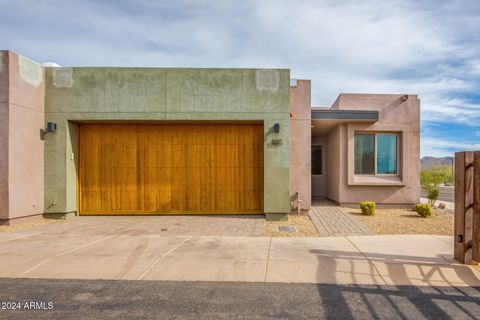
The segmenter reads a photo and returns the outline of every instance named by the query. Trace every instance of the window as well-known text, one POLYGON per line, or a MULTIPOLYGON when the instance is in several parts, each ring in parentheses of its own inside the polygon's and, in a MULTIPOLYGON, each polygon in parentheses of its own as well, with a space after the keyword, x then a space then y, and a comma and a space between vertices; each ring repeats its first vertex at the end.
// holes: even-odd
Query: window
POLYGON ((382 133, 355 133, 354 138, 354 160, 355 174, 377 175, 392 174, 398 174, 397 156, 398 134, 382 133))
POLYGON ((312 175, 322 175, 322 147, 323 146, 319 145, 317 146, 312 146, 311 149, 312 171, 312 175))
POLYGON ((397 134, 377 134, 377 174, 397 174, 397 134))
POLYGON ((355 174, 375 174, 375 166, 374 162, 375 156, 375 134, 355 134, 355 143, 354 147, 355 161, 355 174))

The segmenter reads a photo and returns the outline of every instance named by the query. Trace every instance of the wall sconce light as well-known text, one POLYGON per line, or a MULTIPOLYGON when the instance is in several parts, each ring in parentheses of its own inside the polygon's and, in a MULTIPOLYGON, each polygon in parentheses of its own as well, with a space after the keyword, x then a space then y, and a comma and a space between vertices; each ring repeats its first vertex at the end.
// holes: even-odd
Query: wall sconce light
POLYGON ((273 127, 273 131, 276 133, 279 133, 280 129, 280 125, 279 123, 275 123, 273 127))
POLYGON ((401 97, 403 101, 407 101, 409 97, 407 96, 409 95, 404 94, 406 95, 402 95, 402 97, 401 97))
POLYGON ((53 122, 47 122, 47 127, 45 131, 47 132, 45 133, 51 133, 56 131, 57 129, 57 124, 53 122))

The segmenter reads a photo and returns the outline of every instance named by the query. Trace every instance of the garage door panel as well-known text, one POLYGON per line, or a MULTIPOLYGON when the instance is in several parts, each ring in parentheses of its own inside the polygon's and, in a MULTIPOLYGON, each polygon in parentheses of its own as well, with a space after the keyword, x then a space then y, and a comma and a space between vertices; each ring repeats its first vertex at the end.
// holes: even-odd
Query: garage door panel
POLYGON ((263 213, 263 129, 262 125, 230 124, 167 124, 163 125, 123 124, 119 125, 97 124, 81 124, 80 128, 79 141, 79 187, 80 213, 85 214, 151 213, 263 213))

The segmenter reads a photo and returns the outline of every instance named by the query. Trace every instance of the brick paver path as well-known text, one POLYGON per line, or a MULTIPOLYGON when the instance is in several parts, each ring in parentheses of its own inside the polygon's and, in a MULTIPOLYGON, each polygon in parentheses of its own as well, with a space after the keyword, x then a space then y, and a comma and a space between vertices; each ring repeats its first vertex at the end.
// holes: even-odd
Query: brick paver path
POLYGON ((340 207, 331 202, 324 201, 313 203, 309 214, 320 236, 340 236, 363 235, 371 234, 368 229, 353 217, 342 211, 340 207))
POLYGON ((73 234, 80 233, 86 235, 94 235, 109 230, 110 234, 133 235, 179 236, 263 236, 265 228, 265 217, 262 215, 188 215, 161 215, 157 216, 84 216, 72 218, 60 223, 52 223, 39 230, 50 229, 56 229, 63 234, 73 234))

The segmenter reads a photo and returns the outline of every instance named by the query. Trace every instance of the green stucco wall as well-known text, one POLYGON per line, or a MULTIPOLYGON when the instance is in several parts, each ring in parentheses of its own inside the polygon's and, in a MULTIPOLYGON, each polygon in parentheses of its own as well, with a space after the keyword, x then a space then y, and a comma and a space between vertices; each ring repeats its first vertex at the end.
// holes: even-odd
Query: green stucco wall
POLYGON ((263 120, 265 133, 264 158, 264 213, 288 213, 290 208, 289 197, 290 122, 289 117, 290 74, 288 69, 188 69, 166 68, 46 68, 45 121, 57 123, 57 132, 45 135, 45 213, 64 213, 76 211, 76 138, 78 121, 105 121, 128 120, 134 121, 191 120, 263 120), (275 123, 280 123, 280 133, 274 133, 272 128, 275 123), (272 145, 272 139, 282 139, 282 145, 272 145))

